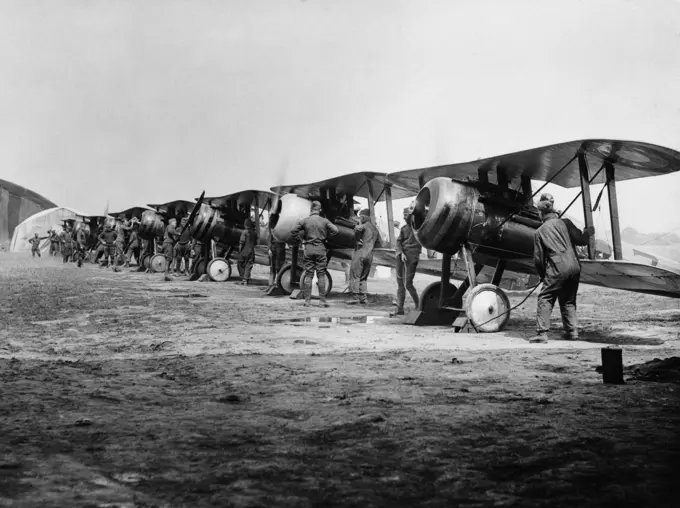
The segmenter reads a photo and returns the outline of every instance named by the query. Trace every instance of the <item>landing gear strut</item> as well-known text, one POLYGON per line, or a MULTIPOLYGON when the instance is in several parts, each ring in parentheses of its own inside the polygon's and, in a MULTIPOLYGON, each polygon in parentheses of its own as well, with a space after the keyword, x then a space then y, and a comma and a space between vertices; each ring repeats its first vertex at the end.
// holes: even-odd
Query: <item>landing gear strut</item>
POLYGON ((483 265, 474 263, 470 249, 465 245, 460 249, 468 275, 459 288, 450 283, 451 269, 451 254, 443 254, 441 280, 429 285, 422 293, 418 309, 407 316, 405 323, 423 326, 452 325, 457 332, 463 329, 468 322, 477 332, 494 332, 502 330, 509 320, 510 308, 509 301, 505 293, 499 286, 505 267, 505 260, 499 260, 491 284, 477 284, 477 275, 481 272, 483 265))

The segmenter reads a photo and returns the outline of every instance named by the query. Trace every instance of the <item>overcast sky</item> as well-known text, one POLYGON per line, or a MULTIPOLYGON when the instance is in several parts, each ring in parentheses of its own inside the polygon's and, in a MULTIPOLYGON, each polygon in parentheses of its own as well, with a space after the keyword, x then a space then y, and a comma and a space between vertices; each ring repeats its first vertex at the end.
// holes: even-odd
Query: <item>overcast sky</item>
MULTIPOLYGON (((203 189, 210 195, 310 181, 361 170, 394 171, 474 159, 584 137, 635 139, 680 149, 680 2, 676 0, 491 1, 417 0, 43 0, 0 0, 0 177, 30 188, 60 204, 91 213, 102 213, 108 199, 111 211, 141 204, 197 197, 203 189)), ((622 224, 653 232, 680 226, 680 174, 619 184, 622 224)), ((556 192, 559 200, 575 195, 556 192)))

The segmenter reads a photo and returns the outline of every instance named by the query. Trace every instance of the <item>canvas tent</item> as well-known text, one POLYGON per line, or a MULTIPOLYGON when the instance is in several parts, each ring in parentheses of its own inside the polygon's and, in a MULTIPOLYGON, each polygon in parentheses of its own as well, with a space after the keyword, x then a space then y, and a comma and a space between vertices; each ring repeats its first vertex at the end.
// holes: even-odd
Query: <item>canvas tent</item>
MULTIPOLYGON (((31 216, 16 226, 10 245, 10 252, 30 252, 31 246, 28 241, 36 232, 41 237, 47 236, 47 232, 52 228, 60 232, 62 230, 63 220, 70 219, 77 219, 82 220, 86 215, 78 211, 64 207, 54 207, 37 213, 31 216)), ((40 247, 42 252, 49 251, 49 240, 42 240, 40 247)))

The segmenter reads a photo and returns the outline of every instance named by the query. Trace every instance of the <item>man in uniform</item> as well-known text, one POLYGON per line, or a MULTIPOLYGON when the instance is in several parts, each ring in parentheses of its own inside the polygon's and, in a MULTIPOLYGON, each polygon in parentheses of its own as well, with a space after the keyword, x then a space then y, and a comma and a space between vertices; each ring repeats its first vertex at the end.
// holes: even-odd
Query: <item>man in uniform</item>
POLYGON ((35 257, 36 255, 40 258, 41 257, 40 246, 40 241, 49 237, 39 237, 39 234, 37 232, 33 235, 35 236, 27 241, 31 244, 31 249, 32 257, 35 257))
POLYGON ((313 201, 311 206, 310 215, 298 222, 291 232, 293 237, 302 242, 303 248, 303 259, 304 271, 302 285, 305 296, 305 306, 311 306, 312 281, 315 272, 317 276, 320 302, 322 307, 329 307, 326 298, 326 286, 327 252, 325 244, 326 239, 339 233, 338 227, 327 219, 320 216, 321 204, 317 201, 313 201))
POLYGON ((404 315, 405 292, 408 291, 417 309, 419 303, 418 294, 413 284, 414 278, 418 264, 422 248, 416 238, 410 222, 410 218, 412 213, 412 208, 408 207, 403 209, 403 216, 405 223, 399 232, 396 242, 397 300, 397 308, 393 315, 404 315))
POLYGON ((77 267, 82 267, 83 260, 85 256, 87 248, 87 235, 84 228, 84 223, 78 229, 76 233, 76 240, 75 247, 76 251, 74 259, 77 259, 77 267))
POLYGON ((544 283, 537 300, 537 335, 530 342, 546 342, 550 324, 550 317, 556 300, 559 301, 564 330, 564 340, 578 340, 578 331, 576 313, 576 299, 580 277, 580 265, 576 255, 575 245, 586 245, 590 236, 595 234, 594 228, 590 227, 581 232, 569 219, 560 219, 553 207, 553 200, 551 195, 542 195, 537 207, 544 223, 535 231, 534 252, 534 262, 536 270, 544 283))
POLYGON ((61 235, 61 248, 63 263, 66 263, 72 260, 74 252, 74 241, 73 237, 72 230, 70 223, 64 223, 64 227, 63 231, 61 235))
POLYGON ((115 249, 114 271, 118 271, 118 265, 124 263, 125 259, 125 237, 127 232, 131 230, 131 227, 126 219, 125 223, 121 218, 116 218, 115 230, 116 234, 115 249))
POLYGON ((176 264, 174 269, 175 275, 185 275, 189 270, 189 263, 191 251, 191 235, 190 228, 187 227, 188 217, 183 217, 180 222, 181 229, 179 234, 179 238, 174 251, 175 260, 176 264), (182 270, 181 265, 183 259, 184 261, 184 269, 182 270))
POLYGON ((255 246, 257 241, 257 237, 254 224, 252 220, 248 218, 244 222, 244 228, 245 228, 240 237, 239 244, 239 258, 237 267, 242 280, 238 283, 244 285, 248 285, 251 275, 251 273, 255 258, 255 246))
POLYGON ((116 242, 117 234, 109 224, 105 224, 103 232, 99 234, 98 238, 103 256, 101 267, 108 266, 110 263, 115 265, 116 247, 116 242))
POLYGON ((125 255, 125 263, 124 267, 129 268, 133 254, 138 265, 140 265, 140 243, 138 233, 139 222, 133 221, 128 243, 127 247, 127 251, 125 255))
POLYGON ((50 243, 50 247, 49 254, 55 257, 59 250, 59 237, 56 231, 52 229, 48 231, 50 243))
POLYGON ((285 242, 280 242, 276 241, 271 231, 273 222, 272 218, 270 215, 269 224, 269 250, 270 268, 269 287, 275 286, 277 275, 285 263, 286 253, 286 246, 285 242))
POLYGON ((367 280, 371 271, 373 256, 373 249, 381 245, 379 232, 377 228, 371 220, 369 209, 364 209, 359 212, 359 216, 361 223, 355 227, 355 238, 356 242, 355 249, 352 255, 350 274, 350 290, 353 296, 353 300, 347 303, 367 305, 367 280))
POLYGON ((176 229, 176 219, 172 217, 169 221, 165 229, 163 244, 162 250, 166 261, 165 272, 165 276, 166 280, 170 280, 169 275, 170 267, 172 264, 174 257, 174 248, 179 238, 179 234, 176 229))

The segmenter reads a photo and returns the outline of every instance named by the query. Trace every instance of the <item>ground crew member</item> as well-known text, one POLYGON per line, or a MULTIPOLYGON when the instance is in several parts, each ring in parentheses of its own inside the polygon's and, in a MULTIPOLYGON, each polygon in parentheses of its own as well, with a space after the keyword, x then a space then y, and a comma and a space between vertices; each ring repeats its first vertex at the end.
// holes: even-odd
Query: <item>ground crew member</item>
POLYGON ((40 241, 50 237, 39 237, 38 233, 36 232, 33 238, 31 238, 27 241, 31 244, 31 249, 32 257, 35 257, 36 255, 40 258, 41 257, 40 246, 40 241))
POLYGON ((61 249, 62 251, 63 263, 67 263, 73 259, 74 249, 74 242, 72 232, 71 225, 67 223, 64 225, 64 229, 62 233, 62 245, 61 249))
POLYGON ((57 256, 56 255, 59 251, 59 237, 56 231, 51 229, 48 233, 49 234, 50 246, 49 254, 53 256, 57 256))
POLYGON ((133 254, 138 266, 140 265, 140 245, 138 233, 138 224, 136 221, 132 226, 128 243, 127 250, 125 257, 125 263, 124 267, 129 268, 133 254))
POLYGON ((277 275, 285 263, 286 255, 286 243, 276 241, 273 234, 271 232, 273 221, 270 215, 269 226, 269 248, 270 270, 269 287, 275 286, 277 275))
POLYGON ((355 227, 355 239, 356 243, 351 262, 350 275, 350 290, 353 296, 353 300, 347 303, 367 305, 367 280, 371 271, 373 256, 373 249, 381 245, 379 232, 377 228, 371 220, 369 209, 363 209, 359 213, 360 224, 355 227))
POLYGON ((537 206, 543 223, 535 232, 534 251, 534 262, 536 270, 544 283, 537 300, 537 334, 529 342, 546 342, 550 324, 550 318, 556 299, 559 302, 564 331, 563 339, 568 340, 578 340, 578 331, 576 313, 576 299, 580 277, 580 265, 576 254, 575 245, 586 245, 590 236, 594 235, 594 228, 590 227, 581 232, 569 219, 560 219, 553 209, 552 196, 543 195, 537 206))
POLYGON ((131 230, 131 228, 128 224, 127 221, 123 222, 120 218, 116 218, 116 223, 114 229, 116 233, 116 239, 115 244, 116 252, 115 250, 114 270, 118 270, 117 266, 124 263, 125 259, 125 235, 127 231, 131 230))
POLYGON ((169 219, 168 225, 165 229, 163 244, 162 250, 166 261, 165 273, 166 279, 169 279, 169 272, 174 256, 174 248, 179 238, 179 235, 176 230, 176 218, 169 219))
POLYGON ((115 245, 117 234, 107 223, 104 228, 103 232, 98 237, 98 239, 101 244, 103 256, 103 260, 101 266, 108 266, 111 261, 111 264, 115 264, 116 247, 115 245))
POLYGON ((414 278, 419 261, 420 255, 422 251, 422 247, 417 240, 414 232, 410 223, 412 208, 408 207, 403 209, 403 216, 405 223, 400 230, 396 242, 396 263, 397 295, 397 308, 393 315, 403 315, 406 291, 410 294, 417 309, 419 303, 418 294, 413 284, 414 278))
MULTIPOLYGON (((99 235, 97 237, 97 242, 95 248, 95 255, 94 264, 97 264, 104 254, 105 252, 105 244, 100 241, 99 239, 99 235)), ((103 230, 98 233, 100 234, 103 233, 103 230)))
POLYGON ((176 264, 174 270, 175 274, 180 274, 184 275, 188 273, 191 250, 191 235, 190 228, 187 227, 188 217, 183 217, 180 222, 181 228, 178 241, 175 247, 174 253, 176 264), (184 269, 181 268, 182 259, 184 262, 184 269))
POLYGON ((194 238, 191 243, 191 251, 190 249, 191 257, 191 262, 190 273, 195 273, 195 268, 199 262, 202 256, 203 252, 203 244, 198 240, 194 238))
POLYGON ((319 297, 322 307, 329 307, 326 298, 326 286, 327 252, 325 244, 326 239, 339 233, 338 227, 327 219, 320 216, 321 204, 317 201, 313 201, 311 206, 310 215, 306 218, 300 220, 293 229, 291 233, 294 238, 303 243, 303 259, 304 271, 301 283, 305 297, 305 306, 311 306, 311 286, 315 272, 318 280, 319 297))
POLYGON ((87 247, 87 234, 82 226, 76 231, 76 253, 75 258, 77 261, 77 266, 82 268, 83 259, 84 259, 87 247))
POLYGON ((237 266, 241 280, 239 284, 244 285, 248 285, 251 275, 251 273, 255 258, 255 246, 257 242, 257 237, 254 223, 250 218, 244 220, 244 228, 245 228, 240 237, 239 244, 239 258, 237 266))

